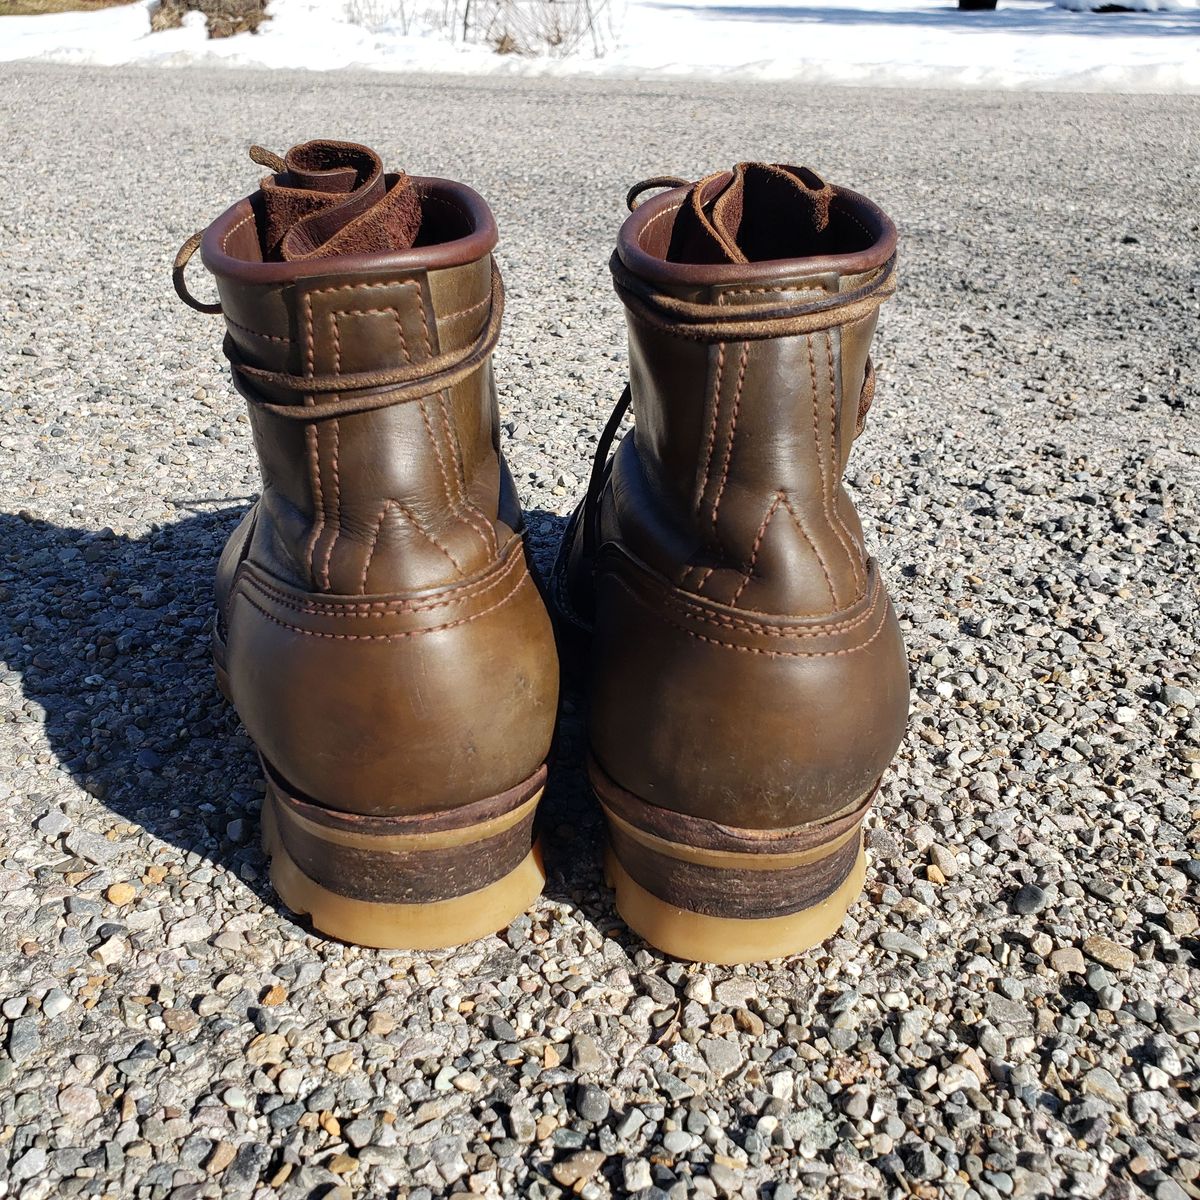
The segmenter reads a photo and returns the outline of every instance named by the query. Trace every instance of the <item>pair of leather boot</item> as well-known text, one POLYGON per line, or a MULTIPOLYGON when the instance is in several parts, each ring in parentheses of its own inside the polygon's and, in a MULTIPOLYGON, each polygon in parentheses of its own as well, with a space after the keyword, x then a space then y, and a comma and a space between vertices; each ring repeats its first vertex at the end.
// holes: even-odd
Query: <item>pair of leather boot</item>
POLYGON ((365 945, 416 949, 458 944, 501 928, 533 901, 544 879, 535 826, 557 712, 560 655, 588 671, 589 776, 608 820, 608 871, 624 921, 655 946, 683 958, 730 963, 779 956, 816 944, 835 929, 863 885, 862 821, 907 720, 907 666, 896 618, 840 477, 874 393, 868 352, 879 306, 893 288, 896 230, 876 205, 801 168, 746 163, 696 182, 657 179, 655 197, 631 206, 610 265, 628 319, 630 384, 602 434, 588 494, 570 521, 552 578, 540 589, 528 568, 519 498, 503 457, 491 354, 500 334, 504 290, 492 256, 498 233, 487 204, 463 183, 389 173, 366 147, 316 140, 278 156, 251 151, 272 173, 179 252, 174 283, 188 304, 223 315, 234 382, 247 401, 264 487, 219 561, 213 645, 217 676, 259 750, 266 778, 262 826, 276 892, 324 933, 365 945), (199 304, 185 286, 183 269, 197 246, 218 287, 219 304, 199 304), (636 428, 608 454, 628 406, 636 428))

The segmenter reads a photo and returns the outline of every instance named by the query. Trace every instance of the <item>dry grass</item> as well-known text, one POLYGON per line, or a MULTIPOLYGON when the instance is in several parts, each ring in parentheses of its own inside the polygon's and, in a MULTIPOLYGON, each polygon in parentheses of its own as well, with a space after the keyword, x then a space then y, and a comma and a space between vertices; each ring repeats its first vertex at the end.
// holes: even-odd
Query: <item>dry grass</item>
POLYGON ((132 0, 0 0, 0 16, 21 16, 51 14, 71 11, 90 12, 130 3, 132 0))

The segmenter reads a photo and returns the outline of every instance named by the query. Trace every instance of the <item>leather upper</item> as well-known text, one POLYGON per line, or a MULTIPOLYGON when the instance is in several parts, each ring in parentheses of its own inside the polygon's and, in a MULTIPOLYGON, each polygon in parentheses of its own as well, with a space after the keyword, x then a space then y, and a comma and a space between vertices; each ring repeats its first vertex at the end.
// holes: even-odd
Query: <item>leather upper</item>
POLYGON ((397 249, 264 262, 269 209, 262 190, 231 208, 204 231, 202 259, 216 278, 238 387, 247 398, 263 484, 261 497, 230 540, 218 569, 218 648, 240 716, 269 765, 296 793, 333 808, 364 813, 415 813, 465 805, 515 786, 538 769, 549 749, 557 701, 557 667, 547 614, 527 569, 516 489, 499 452, 499 420, 489 354, 449 386, 395 402, 388 386, 369 381, 415 374, 479 343, 498 300, 491 256, 497 234, 488 208, 472 190, 450 181, 404 177, 420 205, 415 244, 397 249), (304 377, 326 390, 303 391, 304 377))
POLYGON ((768 828, 821 820, 862 801, 896 751, 908 713, 907 665, 899 627, 841 476, 859 425, 877 304, 861 300, 892 266, 896 231, 871 202, 792 167, 789 181, 740 169, 658 196, 637 209, 620 230, 615 271, 626 299, 634 430, 615 451, 598 502, 598 538, 594 561, 585 555, 582 518, 575 522, 558 597, 580 622, 594 622, 590 737, 593 754, 615 784, 651 803, 735 825, 768 828), (773 233, 757 224, 780 221, 794 240, 794 226, 813 221, 811 254, 749 262, 733 237, 752 247, 772 246, 773 233), (804 211, 790 225, 789 188, 804 211), (772 336, 770 329, 798 327, 805 332, 772 336), (689 248, 700 262, 671 260, 689 248))

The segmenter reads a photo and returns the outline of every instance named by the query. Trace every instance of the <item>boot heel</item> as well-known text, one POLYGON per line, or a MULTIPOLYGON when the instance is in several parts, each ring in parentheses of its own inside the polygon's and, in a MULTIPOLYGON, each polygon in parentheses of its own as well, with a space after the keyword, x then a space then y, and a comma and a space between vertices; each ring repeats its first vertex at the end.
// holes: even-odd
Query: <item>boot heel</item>
POLYGON ((500 930, 531 905, 546 881, 540 847, 534 836, 534 819, 546 776, 545 765, 521 785, 494 797, 454 810, 431 814, 396 816, 368 816, 336 811, 297 797, 265 763, 266 785, 262 814, 262 844, 271 861, 271 883, 291 911, 309 916, 317 930, 344 941, 370 947, 403 950, 428 950, 463 944, 500 930))
POLYGON ((791 955, 813 947, 835 932, 861 891, 866 869, 860 828, 874 791, 853 808, 827 822, 778 830, 737 828, 652 806, 620 788, 592 760, 588 772, 607 819, 609 838, 605 869, 621 917, 632 930, 671 957, 720 964, 748 963, 791 955))

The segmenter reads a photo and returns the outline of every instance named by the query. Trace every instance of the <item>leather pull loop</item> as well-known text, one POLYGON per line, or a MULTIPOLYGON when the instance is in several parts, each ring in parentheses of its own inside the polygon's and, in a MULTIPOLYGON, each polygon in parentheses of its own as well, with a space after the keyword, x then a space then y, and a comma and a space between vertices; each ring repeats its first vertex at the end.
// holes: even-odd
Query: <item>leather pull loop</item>
POLYGON ((610 450, 621 421, 631 405, 631 387, 627 384, 612 412, 598 441, 593 460, 583 514, 584 525, 583 532, 585 560, 594 562, 595 554, 599 541, 599 497, 603 488, 610 450))
POLYGON ((629 211, 633 212, 638 206, 637 200, 647 191, 658 189, 671 189, 690 186, 690 181, 680 177, 663 175, 651 177, 636 184, 627 192, 625 202, 629 211))
POLYGON ((255 144, 250 147, 248 153, 251 160, 258 165, 266 167, 275 174, 283 174, 287 172, 288 168, 282 157, 259 145, 255 144))
POLYGON ((172 281, 177 295, 190 307, 201 313, 210 314, 218 314, 223 311, 220 303, 206 303, 199 300, 191 293, 186 284, 185 273, 187 265, 201 244, 202 232, 197 232, 187 239, 178 252, 174 261, 172 273, 172 281))
POLYGON ((243 382, 259 382, 307 396, 323 395, 336 392, 360 392, 365 394, 344 397, 325 404, 284 404, 269 402, 255 395, 247 388, 240 389, 259 409, 289 420, 312 421, 373 411, 438 393, 452 387, 475 372, 487 359, 498 342, 504 306, 504 289, 499 271, 493 262, 489 319, 477 339, 463 350, 445 352, 422 362, 390 370, 311 376, 266 370, 246 364, 229 334, 225 339, 224 350, 235 376, 243 382))

